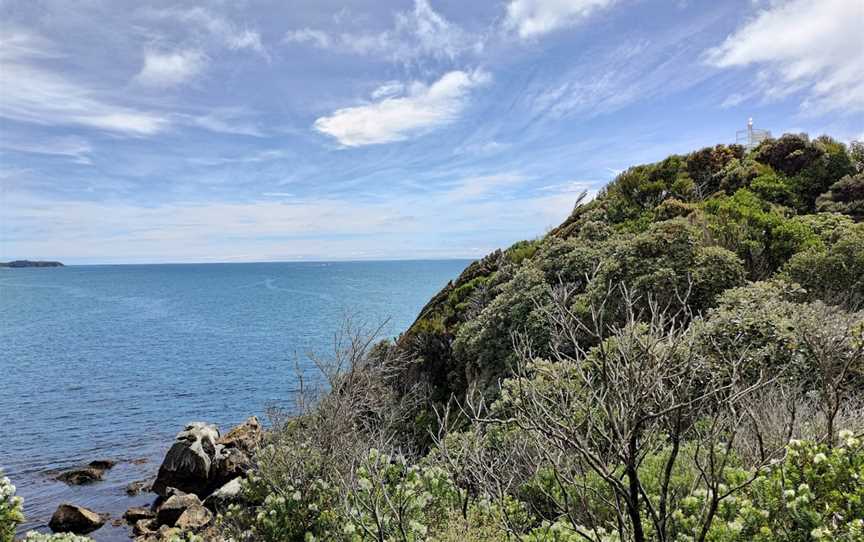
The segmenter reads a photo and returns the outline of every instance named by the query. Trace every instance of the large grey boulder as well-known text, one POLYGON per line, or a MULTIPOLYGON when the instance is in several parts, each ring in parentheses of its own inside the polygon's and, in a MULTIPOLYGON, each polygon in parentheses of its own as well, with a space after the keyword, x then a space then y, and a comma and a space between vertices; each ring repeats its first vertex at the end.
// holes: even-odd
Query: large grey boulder
POLYGON ((176 436, 176 441, 169 450, 159 469, 158 475, 152 486, 152 491, 162 496, 167 496, 169 486, 185 492, 205 496, 214 484, 210 480, 211 463, 216 451, 216 442, 219 438, 219 432, 216 426, 202 422, 195 422, 188 425, 176 436))
POLYGON ((105 518, 99 514, 86 508, 66 503, 60 505, 52 516, 49 522, 49 526, 54 533, 62 533, 86 534, 101 528, 105 522, 105 518))

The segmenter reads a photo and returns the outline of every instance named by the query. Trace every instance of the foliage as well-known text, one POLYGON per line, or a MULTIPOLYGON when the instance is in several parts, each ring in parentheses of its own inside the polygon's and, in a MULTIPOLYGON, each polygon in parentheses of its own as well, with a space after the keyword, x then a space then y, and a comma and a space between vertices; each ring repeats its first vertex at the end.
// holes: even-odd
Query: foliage
POLYGON ((92 542, 92 539, 88 537, 67 533, 48 534, 31 531, 27 533, 22 542, 92 542))
POLYGON ((864 220, 864 172, 860 172, 854 175, 848 175, 831 185, 828 191, 818 197, 816 202, 817 210, 824 212, 842 213, 850 216, 857 221, 864 220))
MULTIPOLYGON (((712 524, 707 539, 721 542, 806 542, 823 540, 854 541, 864 538, 864 484, 860 481, 864 473, 864 450, 861 445, 861 439, 854 437, 850 431, 843 431, 839 447, 834 447, 810 441, 793 440, 789 445, 784 459, 760 475, 735 498, 729 500, 720 520, 712 524)), ((705 504, 704 493, 695 492, 685 500, 676 518, 684 526, 688 526, 705 504)))
POLYGON ((0 542, 12 542, 17 525, 24 521, 23 510, 23 503, 21 497, 15 496, 16 488, 11 482, 8 477, 3 476, 2 470, 0 470, 0 542))

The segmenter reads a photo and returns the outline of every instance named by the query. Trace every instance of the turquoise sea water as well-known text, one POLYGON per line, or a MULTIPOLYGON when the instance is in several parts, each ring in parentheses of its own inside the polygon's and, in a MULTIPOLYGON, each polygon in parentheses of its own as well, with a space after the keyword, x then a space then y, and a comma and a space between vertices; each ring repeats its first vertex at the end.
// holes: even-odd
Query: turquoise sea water
MULTIPOLYGON (((263 417, 269 405, 290 408, 297 385, 295 361, 310 380, 318 373, 305 354, 332 351, 334 331, 347 313, 373 324, 390 318, 385 334, 393 337, 409 325, 427 300, 466 266, 468 261, 440 261, 88 266, 42 269, 0 269, 0 464, 25 499, 26 528, 43 528, 60 501, 71 501, 117 517, 129 506, 150 501, 151 495, 128 499, 123 489, 128 482, 153 475, 174 434, 188 421, 201 420, 217 423, 223 429, 254 414, 263 417), (124 460, 97 485, 70 488, 51 479, 52 471, 86 463, 99 457, 124 460)), ((98 540, 124 540, 125 529, 108 525, 92 535, 98 540)))

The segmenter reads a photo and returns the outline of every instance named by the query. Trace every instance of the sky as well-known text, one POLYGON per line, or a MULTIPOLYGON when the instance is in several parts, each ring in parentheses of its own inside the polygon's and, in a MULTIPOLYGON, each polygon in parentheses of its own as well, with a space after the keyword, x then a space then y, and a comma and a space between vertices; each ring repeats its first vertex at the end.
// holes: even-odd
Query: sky
POLYGON ((125 263, 474 258, 522 239, 538 237, 565 219, 581 191, 592 195, 626 167, 720 143, 732 143, 749 118, 776 135, 788 132, 826 133, 843 141, 864 138, 864 6, 862 0, 428 0, 139 2, 112 0, 0 0, 0 259, 56 259, 69 263, 125 263))

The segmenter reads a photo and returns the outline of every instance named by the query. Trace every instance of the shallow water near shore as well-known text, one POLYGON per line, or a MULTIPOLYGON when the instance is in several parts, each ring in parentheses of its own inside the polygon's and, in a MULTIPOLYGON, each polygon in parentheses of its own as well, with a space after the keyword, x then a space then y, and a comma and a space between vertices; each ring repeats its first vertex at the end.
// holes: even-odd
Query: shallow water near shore
MULTIPOLYGON (((434 261, 93 266, 70 266, 65 268, 0 270, 0 457, 0 464, 25 500, 26 528, 44 530, 50 515, 60 502, 73 502, 119 518, 128 507, 152 502, 151 493, 131 498, 124 493, 127 483, 153 476, 174 435, 189 421, 202 420, 218 424, 223 431, 253 414, 263 418, 269 405, 291 409, 297 385, 295 361, 309 382, 318 372, 304 354, 311 352, 324 355, 333 349, 333 335, 348 312, 372 324, 391 318, 383 334, 394 337, 411 323, 425 302, 469 263, 464 260, 434 261), (54 472, 104 458, 120 461, 100 483, 72 488, 51 478, 54 472)), ((99 541, 128 539, 126 527, 113 527, 110 522, 90 536, 99 541)))

